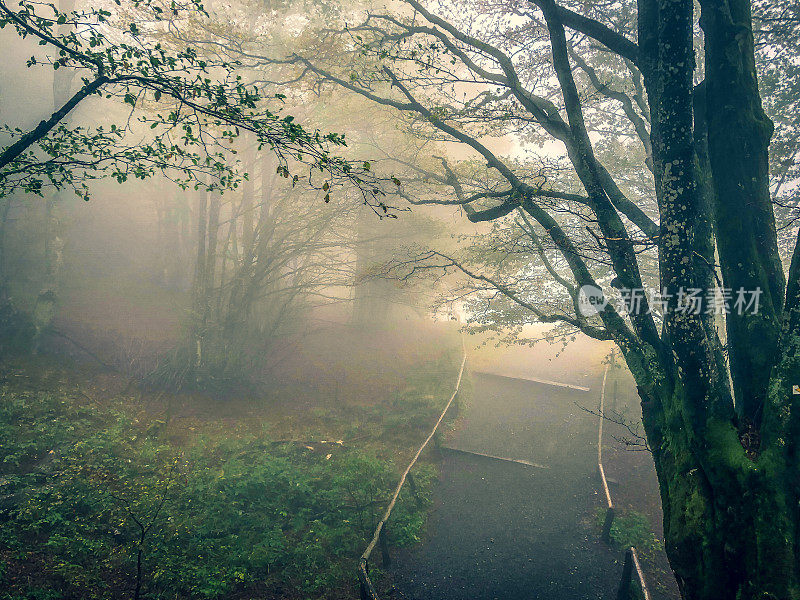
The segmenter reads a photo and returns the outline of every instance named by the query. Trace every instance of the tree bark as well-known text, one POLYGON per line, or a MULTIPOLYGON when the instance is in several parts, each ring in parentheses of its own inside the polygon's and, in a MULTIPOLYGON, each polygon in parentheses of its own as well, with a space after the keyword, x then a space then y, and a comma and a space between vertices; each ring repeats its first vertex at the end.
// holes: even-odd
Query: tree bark
POLYGON ((772 123, 763 110, 758 90, 750 5, 747 0, 703 0, 701 22, 706 40, 706 90, 708 151, 715 195, 716 233, 723 278, 726 286, 736 290, 762 290, 761 307, 758 315, 732 313, 727 320, 728 340, 737 411, 747 421, 757 424, 760 420, 771 368, 777 347, 785 282, 778 250, 775 222, 769 190, 768 148, 773 129, 772 123))
POLYGON ((204 319, 207 315, 205 304, 207 298, 206 294, 207 258, 206 246, 207 238, 208 212, 208 193, 204 188, 197 191, 195 216, 196 220, 196 251, 194 281, 192 288, 192 303, 190 345, 189 351, 192 357, 191 365, 193 376, 196 380, 203 366, 204 354, 204 339, 206 332, 204 319))
POLYGON ((760 107, 747 2, 703 2, 703 25, 706 36, 706 81, 694 88, 693 8, 690 0, 639 0, 641 64, 650 103, 656 192, 661 216, 659 255, 662 286, 672 297, 663 335, 675 360, 649 364, 647 374, 635 362, 632 366, 642 397, 643 417, 658 476, 662 499, 666 549, 684 600, 797 598, 797 496, 790 482, 797 479, 782 451, 777 458, 744 436, 757 428, 768 393, 786 394, 786 385, 769 385, 781 328, 783 281, 768 190, 767 149, 771 128, 760 107), (764 290, 764 302, 758 315, 728 314, 727 328, 734 392, 730 390, 722 346, 709 316, 682 313, 675 301, 680 289, 699 288, 704 296, 714 288, 714 246, 718 249, 725 287, 764 290), (728 9, 735 15, 736 26, 724 22, 728 9))

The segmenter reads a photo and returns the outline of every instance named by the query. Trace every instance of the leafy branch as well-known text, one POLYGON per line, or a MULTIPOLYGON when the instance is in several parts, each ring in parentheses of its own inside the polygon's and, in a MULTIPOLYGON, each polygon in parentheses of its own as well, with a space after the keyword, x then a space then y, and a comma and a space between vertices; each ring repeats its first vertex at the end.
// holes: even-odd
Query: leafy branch
POLYGON ((279 160, 278 173, 296 185, 300 180, 325 191, 328 202, 334 184, 351 183, 361 191, 365 202, 383 216, 391 213, 383 201, 385 181, 371 171, 369 162, 351 162, 333 154, 332 149, 346 146, 345 135, 308 130, 281 111, 282 93, 269 97, 243 80, 238 63, 203 55, 194 47, 179 47, 166 31, 207 15, 200 1, 127 0, 116 0, 118 14, 98 7, 62 13, 55 6, 22 0, 15 10, 0 0, 0 28, 13 27, 21 38, 35 38, 47 54, 28 59, 28 67, 47 66, 53 69, 71 69, 80 76, 81 86, 48 117, 28 131, 5 127, 5 135, 13 140, 0 151, 0 198, 18 190, 41 195, 44 187, 69 188, 88 200, 87 180, 109 176, 121 183, 130 177, 145 179, 160 173, 182 186, 222 190, 236 187, 246 175, 237 169, 235 141, 244 133, 256 140, 258 149, 270 150, 279 160), (125 126, 69 126, 66 118, 90 98, 117 101, 132 113, 125 126), (301 164, 309 170, 304 176, 294 173, 301 164), (311 178, 317 169, 322 177, 311 178))

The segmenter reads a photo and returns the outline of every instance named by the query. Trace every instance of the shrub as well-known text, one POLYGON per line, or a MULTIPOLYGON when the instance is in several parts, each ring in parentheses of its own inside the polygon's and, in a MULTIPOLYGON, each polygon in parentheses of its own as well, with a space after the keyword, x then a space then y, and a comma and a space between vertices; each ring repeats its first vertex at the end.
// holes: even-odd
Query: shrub
MULTIPOLYGON (((166 441, 158 422, 79 404, 67 394, 15 391, 6 386, 0 388, 0 554, 5 563, 0 576, 6 579, 4 600, 27 598, 106 598, 121 594, 129 595, 141 583, 141 598, 216 598, 250 590, 276 590, 287 587, 321 597, 352 579, 354 563, 375 526, 398 476, 396 470, 370 452, 340 447, 329 454, 316 453, 296 444, 275 444, 262 435, 238 433, 196 434, 180 448, 166 441), (27 568, 28 576, 14 579, 9 572, 27 568), (143 576, 136 576, 140 559, 143 576)), ((416 474, 423 501, 418 503, 405 491, 395 513, 394 542, 404 544, 419 539, 434 472, 424 468, 416 474)))

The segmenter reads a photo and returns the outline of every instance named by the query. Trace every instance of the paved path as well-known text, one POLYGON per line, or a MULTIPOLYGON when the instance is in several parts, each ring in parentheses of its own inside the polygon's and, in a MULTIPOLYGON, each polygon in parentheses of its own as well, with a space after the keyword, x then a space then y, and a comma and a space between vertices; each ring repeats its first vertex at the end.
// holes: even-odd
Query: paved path
POLYGON ((546 465, 544 469, 442 450, 443 466, 425 541, 410 550, 398 552, 392 569, 396 586, 407 599, 418 600, 531 600, 535 599, 566 600, 613 599, 622 567, 616 561, 622 557, 595 539, 593 522, 596 509, 601 506, 596 469, 596 418, 577 407, 575 402, 594 408, 599 395, 599 380, 591 380, 592 391, 586 393, 488 375, 473 375, 474 394, 455 435, 446 443, 454 447, 546 465))

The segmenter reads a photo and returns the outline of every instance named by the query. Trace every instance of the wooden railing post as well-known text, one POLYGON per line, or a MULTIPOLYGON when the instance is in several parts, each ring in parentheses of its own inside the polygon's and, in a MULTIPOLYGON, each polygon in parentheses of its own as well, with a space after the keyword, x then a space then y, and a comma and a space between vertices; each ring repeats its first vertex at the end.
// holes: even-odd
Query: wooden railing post
POLYGON ((629 547, 626 551, 623 568, 622 576, 618 590, 617 596, 617 600, 630 600, 630 589, 633 565, 632 552, 629 547))
MULTIPOLYGON (((598 429, 597 462, 599 475, 600 477, 607 503, 607 511, 605 517, 601 538, 603 542, 609 544, 611 540, 611 529, 614 517, 614 512, 613 503, 603 465, 602 457, 603 441, 603 429, 605 402, 605 391, 609 367, 607 364, 603 377, 600 398, 598 429)), ((615 359, 615 355, 612 350, 612 364, 615 359)))
MULTIPOLYGON (((401 476, 393 495, 388 504, 383 517, 378 524, 371 540, 360 559, 359 566, 360 593, 362 600, 379 600, 368 574, 368 561, 375 546, 380 545, 384 566, 389 567, 390 559, 386 531, 387 523, 404 484, 410 476, 410 472, 424 450, 437 433, 439 427, 458 392, 462 378, 466 361, 466 348, 462 337, 462 345, 463 355, 454 390, 433 428, 428 436, 419 448, 401 476)), ((415 484, 411 483, 415 489, 415 484)))
MULTIPOLYGON (((600 404, 598 428, 598 437, 597 460, 599 474, 607 502, 607 508, 601 536, 602 541, 611 544, 611 530, 615 516, 614 506, 606 477, 602 459, 603 435, 603 427, 606 383, 609 367, 615 367, 616 352, 612 350, 610 365, 607 365, 603 377, 600 399, 600 404)), ((635 567, 639 583, 645 600, 651 600, 635 547, 630 547, 626 550, 622 574, 617 595, 617 600, 630 600, 633 568, 635 567)), ((618 396, 618 378, 614 377, 613 404, 615 410, 618 396)))
POLYGON ((384 523, 379 535, 379 542, 382 554, 383 567, 389 567, 391 562, 390 557, 387 540, 386 529, 386 523, 384 523))
POLYGON ((609 507, 606 513, 601 537, 602 541, 607 544, 611 544, 611 530, 615 514, 613 507, 609 507))
POLYGON ((359 563, 358 576, 359 581, 360 585, 360 596, 361 600, 371 600, 368 591, 368 586, 367 582, 369 565, 367 560, 362 558, 359 563))

